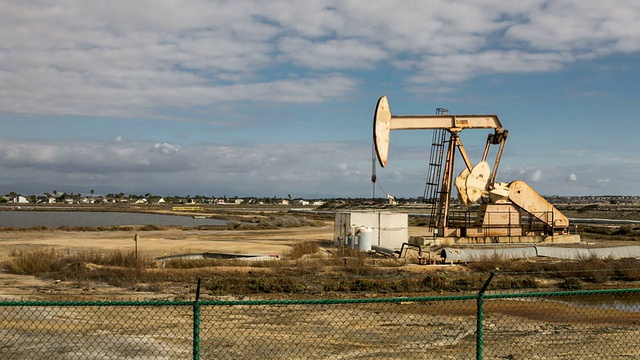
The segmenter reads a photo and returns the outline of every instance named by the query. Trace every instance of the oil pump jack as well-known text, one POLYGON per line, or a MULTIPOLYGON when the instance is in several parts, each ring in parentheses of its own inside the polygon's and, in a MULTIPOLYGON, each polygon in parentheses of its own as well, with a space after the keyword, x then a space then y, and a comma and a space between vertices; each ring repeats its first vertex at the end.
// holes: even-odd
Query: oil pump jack
POLYGON ((375 150, 380 166, 387 166, 390 135, 391 130, 435 130, 427 179, 427 187, 433 188, 430 199, 425 195, 425 200, 433 203, 429 226, 432 233, 425 236, 444 239, 444 243, 457 242, 462 243, 511 242, 579 242, 579 235, 569 235, 569 219, 521 179, 506 183, 496 181, 496 176, 508 134, 496 115, 450 115, 441 108, 436 115, 416 115, 392 116, 387 96, 381 96, 375 109, 373 130, 375 150), (469 129, 489 129, 494 131, 488 135, 481 160, 474 165, 466 151, 459 136, 460 132, 469 129), (455 184, 459 202, 464 208, 477 207, 475 217, 470 210, 452 211, 452 191, 455 184), (454 179, 454 164, 457 152, 465 163, 462 172, 454 179), (497 153, 492 169, 487 160, 492 145, 498 145, 497 153))

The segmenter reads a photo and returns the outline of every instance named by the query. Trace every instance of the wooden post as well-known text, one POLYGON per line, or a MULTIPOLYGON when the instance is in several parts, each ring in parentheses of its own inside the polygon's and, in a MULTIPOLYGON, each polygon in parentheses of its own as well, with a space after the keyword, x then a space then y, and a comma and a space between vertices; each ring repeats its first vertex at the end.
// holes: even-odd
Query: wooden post
POLYGON ((139 239, 137 232, 134 236, 135 248, 135 263, 136 269, 138 266, 138 237, 139 239))

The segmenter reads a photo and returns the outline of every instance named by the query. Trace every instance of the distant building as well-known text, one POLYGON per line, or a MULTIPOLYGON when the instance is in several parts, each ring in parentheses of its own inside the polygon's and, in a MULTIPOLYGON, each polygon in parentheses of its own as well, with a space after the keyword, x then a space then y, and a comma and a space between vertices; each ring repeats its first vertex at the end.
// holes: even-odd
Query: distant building
POLYGON ((19 203, 23 204, 25 203, 29 203, 28 199, 22 196, 19 195, 15 197, 12 200, 13 203, 19 203))

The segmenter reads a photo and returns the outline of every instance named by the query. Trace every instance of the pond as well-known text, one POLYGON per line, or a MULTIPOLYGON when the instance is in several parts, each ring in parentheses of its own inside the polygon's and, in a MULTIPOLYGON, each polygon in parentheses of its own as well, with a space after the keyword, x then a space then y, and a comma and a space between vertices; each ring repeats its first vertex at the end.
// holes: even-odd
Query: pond
POLYGON ((39 211, 19 210, 17 211, 0 211, 0 227, 30 228, 37 226, 44 226, 48 228, 57 228, 61 226, 80 227, 114 226, 127 225, 188 226, 213 225, 226 225, 227 221, 218 219, 198 218, 187 216, 170 215, 139 213, 113 212, 93 212, 71 211, 39 211))
POLYGON ((622 293, 618 294, 605 294, 586 296, 572 296, 562 297, 559 301, 573 305, 573 306, 590 308, 609 309, 617 310, 636 313, 640 312, 640 300, 638 297, 638 293, 622 293))

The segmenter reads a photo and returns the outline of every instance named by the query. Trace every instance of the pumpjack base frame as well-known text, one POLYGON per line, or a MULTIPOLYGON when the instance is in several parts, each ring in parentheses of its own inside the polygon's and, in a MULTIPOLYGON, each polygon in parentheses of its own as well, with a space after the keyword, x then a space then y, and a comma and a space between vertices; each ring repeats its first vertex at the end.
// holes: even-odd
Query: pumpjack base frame
POLYGON ((464 245, 500 244, 505 245, 513 244, 515 245, 549 243, 581 243, 580 235, 574 234, 563 234, 561 235, 516 236, 471 237, 449 236, 445 237, 423 236, 411 236, 409 240, 410 244, 423 246, 464 245))

